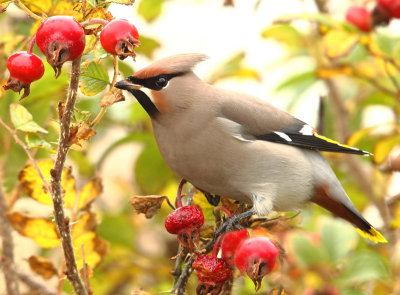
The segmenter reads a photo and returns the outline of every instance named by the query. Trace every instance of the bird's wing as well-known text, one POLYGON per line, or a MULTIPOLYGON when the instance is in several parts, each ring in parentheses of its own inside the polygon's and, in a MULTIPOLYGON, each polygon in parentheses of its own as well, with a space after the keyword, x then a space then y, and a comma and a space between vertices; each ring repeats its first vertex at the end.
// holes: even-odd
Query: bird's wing
POLYGON ((281 110, 266 102, 247 95, 242 95, 232 92, 225 92, 221 100, 221 116, 240 125, 240 134, 235 134, 235 137, 246 141, 253 140, 262 140, 290 145, 302 148, 323 151, 345 153, 364 155, 371 155, 370 153, 356 148, 345 145, 318 134, 314 128, 304 122, 281 110))

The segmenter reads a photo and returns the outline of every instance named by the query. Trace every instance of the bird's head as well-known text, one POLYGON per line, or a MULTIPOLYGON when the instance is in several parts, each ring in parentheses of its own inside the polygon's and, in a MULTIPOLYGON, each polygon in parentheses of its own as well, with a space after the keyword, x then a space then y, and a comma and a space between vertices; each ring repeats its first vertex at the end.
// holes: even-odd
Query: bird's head
POLYGON ((133 75, 124 80, 119 81, 115 85, 116 88, 127 90, 133 94, 149 114, 153 117, 160 113, 165 113, 179 109, 185 108, 190 102, 193 92, 197 87, 196 83, 202 82, 193 72, 192 70, 195 65, 207 57, 201 54, 179 54, 159 60, 144 68, 138 71, 133 75), (143 87, 149 89, 150 93, 151 99, 141 90, 143 87))

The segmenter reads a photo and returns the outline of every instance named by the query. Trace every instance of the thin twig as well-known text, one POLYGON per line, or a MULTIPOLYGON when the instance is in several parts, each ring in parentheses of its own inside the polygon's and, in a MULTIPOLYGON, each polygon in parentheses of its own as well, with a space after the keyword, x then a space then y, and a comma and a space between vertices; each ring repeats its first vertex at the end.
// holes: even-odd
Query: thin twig
POLYGON ((36 281, 31 277, 27 274, 18 271, 17 274, 19 278, 24 284, 28 286, 30 291, 34 292, 35 291, 38 293, 36 294, 45 295, 57 295, 55 292, 48 290, 47 286, 44 285, 36 281))
POLYGON ((65 217, 63 203, 61 181, 62 172, 66 158, 69 149, 70 125, 78 90, 80 71, 80 67, 81 57, 72 62, 71 78, 69 86, 67 98, 63 114, 60 120, 60 134, 57 154, 54 166, 50 171, 51 177, 52 199, 53 201, 55 221, 57 225, 60 234, 66 265, 66 274, 73 287, 76 294, 79 295, 88 295, 87 291, 79 275, 76 262, 73 246, 69 222, 69 219, 65 217))
POLYGON ((96 24, 100 25, 104 25, 103 26, 109 23, 108 21, 103 19, 94 18, 89 20, 88 20, 81 23, 81 26, 84 27, 91 25, 96 25, 96 24))
MULTIPOLYGON (((387 75, 391 81, 396 90, 397 93, 400 93, 400 87, 397 81, 394 76, 390 73, 390 70, 388 64, 390 62, 383 61, 384 65, 384 68, 387 75)), ((398 97, 398 96, 399 95, 395 96, 398 97)))
POLYGON ((5 281, 7 293, 9 295, 20 295, 19 288, 15 269, 14 258, 14 246, 12 234, 12 228, 9 222, 5 216, 8 210, 8 208, 5 197, 3 193, 2 184, 0 180, 0 217, 2 245, 2 260, 1 266, 3 270, 5 281))
POLYGON ((21 9, 30 16, 35 19, 41 21, 43 20, 43 18, 39 16, 34 13, 28 8, 20 1, 19 0, 15 0, 14 3, 21 9))
POLYGON ((30 150, 27 146, 18 136, 15 130, 14 130, 10 127, 0 118, 0 124, 8 130, 9 132, 13 137, 16 143, 20 145, 25 151, 28 156, 28 157, 32 163, 33 167, 35 168, 39 175, 45 187, 50 191, 51 187, 38 166, 36 161, 33 156, 30 150))

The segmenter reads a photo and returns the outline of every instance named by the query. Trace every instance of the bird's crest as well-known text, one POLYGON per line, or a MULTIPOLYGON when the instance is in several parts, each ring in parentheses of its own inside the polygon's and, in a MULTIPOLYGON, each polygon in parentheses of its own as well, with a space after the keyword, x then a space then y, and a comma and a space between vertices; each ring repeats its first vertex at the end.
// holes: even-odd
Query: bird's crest
POLYGON ((145 79, 147 78, 154 77, 161 74, 165 74, 184 73, 192 70, 195 65, 204 60, 207 59, 207 55, 191 53, 193 54, 183 54, 175 55, 159 60, 140 70, 134 74, 134 77, 141 79, 145 79))

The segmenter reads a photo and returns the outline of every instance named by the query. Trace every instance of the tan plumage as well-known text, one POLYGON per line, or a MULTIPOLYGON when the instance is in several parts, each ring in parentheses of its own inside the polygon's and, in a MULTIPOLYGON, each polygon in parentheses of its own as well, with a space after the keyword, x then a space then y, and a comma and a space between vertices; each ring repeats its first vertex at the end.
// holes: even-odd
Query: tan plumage
POLYGON ((320 154, 319 150, 364 154, 368 154, 357 149, 330 142, 319 136, 310 126, 264 101, 252 96, 222 89, 209 85, 201 80, 193 73, 192 68, 199 62, 205 59, 205 55, 193 54, 173 56, 156 62, 132 75, 127 80, 118 82, 116 86, 131 91, 151 116, 155 135, 161 155, 171 170, 200 189, 211 193, 254 204, 254 208, 257 214, 264 216, 272 210, 287 211, 302 207, 307 201, 313 201, 350 222, 376 242, 385 240, 357 211, 343 189, 329 165, 320 154), (150 89, 152 101, 134 85, 141 85, 150 89))

